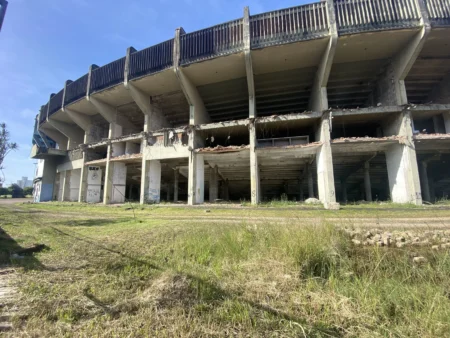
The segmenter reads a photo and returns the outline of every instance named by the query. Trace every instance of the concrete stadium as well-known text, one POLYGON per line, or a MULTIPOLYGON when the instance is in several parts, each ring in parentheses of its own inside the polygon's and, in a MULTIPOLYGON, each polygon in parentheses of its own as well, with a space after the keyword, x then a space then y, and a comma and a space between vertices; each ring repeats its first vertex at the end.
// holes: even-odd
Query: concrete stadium
POLYGON ((329 209, 339 208, 339 203, 358 200, 421 204, 448 197, 450 189, 450 0, 327 0, 311 4, 254 15, 245 7, 242 18, 190 33, 178 27, 172 39, 139 51, 128 47, 125 56, 104 66, 90 65, 88 73, 73 81, 67 79, 63 88, 41 107, 34 129, 32 157, 40 160, 34 182, 36 202, 53 200, 111 204, 134 200, 143 203, 157 203, 161 201, 184 202, 191 205, 209 202, 249 200, 252 204, 281 198, 300 201, 315 196, 329 209))

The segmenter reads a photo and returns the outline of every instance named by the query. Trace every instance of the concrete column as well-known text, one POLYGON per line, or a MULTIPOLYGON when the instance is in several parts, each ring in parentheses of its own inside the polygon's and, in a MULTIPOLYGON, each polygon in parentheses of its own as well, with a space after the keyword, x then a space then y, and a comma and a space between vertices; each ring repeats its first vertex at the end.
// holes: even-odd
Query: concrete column
POLYGON ((346 203, 348 202, 347 187, 347 181, 348 180, 344 179, 342 180, 341 181, 342 197, 343 202, 346 203))
POLYGON ((322 117, 316 133, 316 141, 322 142, 322 146, 318 150, 316 154, 317 178, 319 197, 320 200, 326 209, 332 209, 340 207, 336 202, 333 167, 331 146, 330 143, 331 117, 329 113, 324 113, 322 117))
POLYGON ((185 34, 183 28, 177 28, 175 34, 173 53, 173 68, 176 76, 183 92, 189 105, 190 113, 189 124, 192 125, 203 124, 211 122, 210 117, 205 107, 203 100, 200 95, 197 88, 194 84, 179 66, 180 62, 180 36, 185 34))
POLYGON ((70 178, 69 189, 69 193, 68 200, 73 202, 78 201, 81 177, 81 169, 74 169, 70 171, 69 172, 70 178))
POLYGON ((383 127, 385 136, 397 135, 402 137, 398 144, 391 145, 385 152, 387 165, 391 198, 394 203, 412 203, 418 205, 422 204, 422 200, 418 168, 412 129, 411 116, 409 111, 405 111, 397 115, 392 119, 387 121, 383 127))
POLYGON ((249 118, 254 118, 257 116, 256 107, 256 102, 254 80, 251 52, 251 43, 250 20, 250 15, 249 8, 248 6, 244 8, 243 27, 243 32, 244 50, 246 73, 248 90, 249 100, 249 118))
POLYGON ((443 113, 444 124, 445 128, 445 132, 448 134, 450 134, 450 112, 447 112, 443 113))
POLYGON ((299 182, 299 201, 303 201, 304 199, 303 183, 303 179, 300 179, 299 182))
POLYGON ((421 181, 422 185, 421 188, 422 186, 423 199, 426 201, 431 202, 430 188, 429 185, 428 174, 427 169, 428 163, 424 161, 421 162, 422 179, 421 181))
POLYGON ((370 177, 370 162, 368 161, 367 160, 364 164, 364 181, 365 195, 366 201, 371 202, 372 200, 371 184, 370 177))
POLYGON ((174 170, 174 202, 178 202, 178 197, 179 179, 179 170, 178 168, 174 170))
POLYGON ((307 175, 308 183, 308 197, 311 198, 315 197, 314 190, 313 174, 311 166, 311 164, 307 163, 306 166, 307 175))
POLYGON ((189 166, 188 189, 188 205, 200 204, 204 203, 204 160, 203 155, 197 153, 197 154, 192 151, 189 157, 189 166))
POLYGON ((83 203, 81 202, 86 202, 87 184, 88 172, 88 168, 85 164, 87 161, 87 153, 85 150, 83 153, 83 163, 80 174, 80 181, 78 198, 78 202, 83 203))
POLYGON ((219 167, 215 166, 210 168, 209 183, 209 202, 213 203, 214 202, 218 199, 218 168, 219 167))
POLYGON ((435 188, 434 179, 433 177, 429 177, 428 181, 429 185, 430 193, 430 202, 435 202, 436 200, 435 188))
POLYGON ((386 106, 391 105, 404 105, 408 103, 406 89, 404 81, 422 49, 431 30, 431 26, 428 19, 428 13, 423 0, 419 0, 417 3, 421 12, 421 23, 422 27, 408 43, 405 48, 402 48, 398 54, 394 57, 384 73, 380 78, 377 85, 377 101, 386 106))
POLYGON ((140 204, 149 203, 160 203, 161 183, 161 164, 159 160, 148 160, 143 163, 141 182, 141 191, 140 204))
POLYGON ((60 180, 60 187, 61 195, 58 199, 63 202, 70 201, 70 170, 65 170, 67 171, 62 171, 60 174, 61 179, 60 180))
POLYGON ((261 199, 260 192, 260 178, 259 171, 258 158, 256 150, 257 142, 256 128, 254 123, 249 123, 250 147, 250 169, 251 191, 251 204, 255 205, 260 203, 261 199))
POLYGON ((322 57, 316 74, 311 93, 309 104, 309 109, 312 111, 316 111, 321 112, 328 109, 327 87, 329 76, 333 62, 338 40, 338 35, 336 23, 336 19, 333 0, 326 0, 327 4, 327 14, 329 19, 330 31, 330 35, 327 47, 322 57))

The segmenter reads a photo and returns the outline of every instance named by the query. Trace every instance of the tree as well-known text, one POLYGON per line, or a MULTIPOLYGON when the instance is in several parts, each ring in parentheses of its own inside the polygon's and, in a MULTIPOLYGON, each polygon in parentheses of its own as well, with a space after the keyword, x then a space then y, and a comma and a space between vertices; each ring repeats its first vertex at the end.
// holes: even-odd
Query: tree
MULTIPOLYGON (((3 174, 3 169, 4 169, 3 163, 5 158, 9 153, 11 151, 18 149, 18 147, 17 143, 13 142, 10 141, 10 136, 9 132, 5 123, 0 123, 0 170, 3 174)), ((0 176, 0 183, 4 181, 4 179, 5 181, 4 174, 2 179, 0 176)))
POLYGON ((20 186, 16 184, 12 184, 8 189, 9 189, 10 193, 12 196, 12 198, 23 198, 24 196, 24 192, 23 190, 20 186))
POLYGON ((33 187, 25 187, 23 190, 23 192, 25 196, 32 195, 33 193, 33 187))

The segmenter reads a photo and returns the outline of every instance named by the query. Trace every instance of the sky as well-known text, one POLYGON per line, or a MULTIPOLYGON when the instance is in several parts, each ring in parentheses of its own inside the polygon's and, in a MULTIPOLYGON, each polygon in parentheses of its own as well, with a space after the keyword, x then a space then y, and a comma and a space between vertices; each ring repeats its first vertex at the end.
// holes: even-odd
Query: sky
POLYGON ((51 93, 57 93, 68 79, 74 80, 87 73, 90 65, 95 64, 101 66, 124 56, 128 47, 132 46, 138 50, 157 44, 173 37, 177 27, 183 27, 187 33, 239 18, 243 16, 243 7, 249 6, 251 15, 313 2, 313 0, 302 1, 284 0, 273 1, 266 0, 127 0, 10 0, 0 36, 0 122, 5 122, 11 135, 11 140, 19 144, 19 150, 10 153, 4 162, 5 185, 7 186, 26 176, 33 179, 36 160, 30 159, 31 144, 35 116, 41 106, 47 102, 51 93))

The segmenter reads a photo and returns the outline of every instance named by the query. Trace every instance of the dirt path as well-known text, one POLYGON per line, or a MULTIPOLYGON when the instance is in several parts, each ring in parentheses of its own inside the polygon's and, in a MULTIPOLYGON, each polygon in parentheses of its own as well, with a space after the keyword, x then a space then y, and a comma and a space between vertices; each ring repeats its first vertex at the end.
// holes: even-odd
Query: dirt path
POLYGON ((14 301, 17 294, 17 289, 13 285, 15 277, 15 270, 12 268, 0 267, 0 334, 8 331, 12 329, 12 323, 11 321, 12 317, 15 313, 15 308, 14 301))

